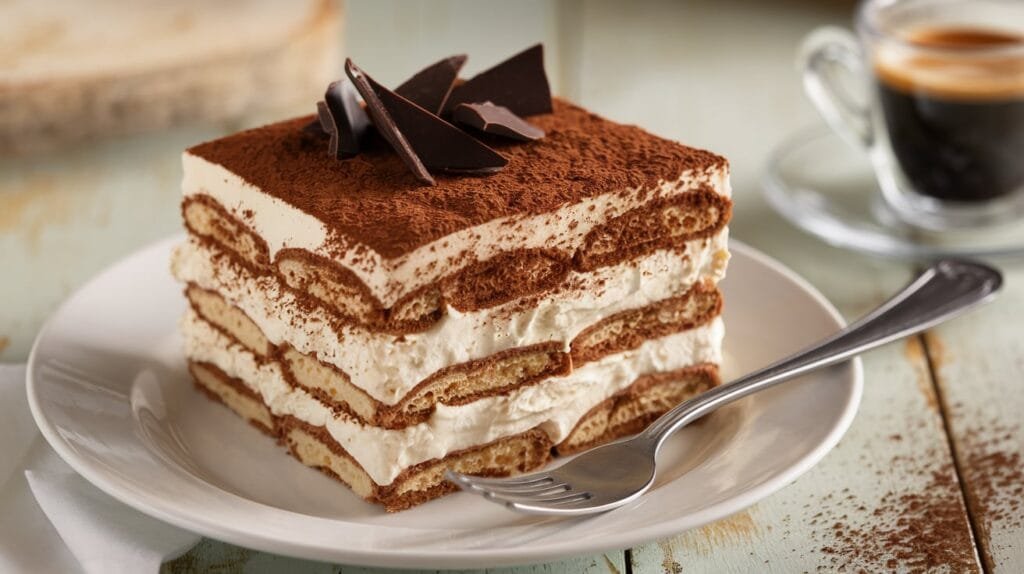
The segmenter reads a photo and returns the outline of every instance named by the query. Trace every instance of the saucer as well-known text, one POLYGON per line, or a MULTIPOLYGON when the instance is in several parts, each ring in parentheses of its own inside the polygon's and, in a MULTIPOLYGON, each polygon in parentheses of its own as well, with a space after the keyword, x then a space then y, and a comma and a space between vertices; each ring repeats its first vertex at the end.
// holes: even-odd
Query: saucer
POLYGON ((907 260, 929 260, 947 257, 991 259, 1024 259, 1024 224, 1018 221, 982 229, 935 232, 925 230, 903 223, 883 199, 866 151, 855 149, 826 127, 815 127, 799 131, 782 142, 770 156, 763 178, 764 191, 769 204, 792 224, 832 245, 872 254, 907 260))

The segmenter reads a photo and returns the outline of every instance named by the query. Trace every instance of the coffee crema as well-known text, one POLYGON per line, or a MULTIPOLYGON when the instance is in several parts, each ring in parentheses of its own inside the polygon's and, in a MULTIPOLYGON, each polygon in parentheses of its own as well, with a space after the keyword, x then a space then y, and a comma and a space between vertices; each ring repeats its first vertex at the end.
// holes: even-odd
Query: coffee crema
POLYGON ((987 201, 1024 190, 1024 35, 1007 31, 968 27, 947 26, 922 28, 905 35, 905 41, 914 47, 908 50, 905 46, 881 47, 875 54, 874 65, 878 81, 879 98, 888 129, 892 151, 905 177, 917 192, 946 201, 965 202, 987 201))

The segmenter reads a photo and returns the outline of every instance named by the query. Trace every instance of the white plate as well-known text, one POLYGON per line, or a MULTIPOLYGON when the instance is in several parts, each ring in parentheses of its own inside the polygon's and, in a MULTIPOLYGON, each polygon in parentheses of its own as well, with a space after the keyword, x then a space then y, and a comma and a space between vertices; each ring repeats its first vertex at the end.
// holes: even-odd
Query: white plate
MULTIPOLYGON (((219 540, 277 553, 352 564, 394 567, 461 568, 530 563, 627 547, 708 523, 736 512, 777 491, 814 465, 836 444, 854 416, 862 390, 861 366, 853 361, 748 398, 681 432, 665 446, 656 487, 635 503, 603 515, 569 520, 522 516, 462 492, 391 516, 358 498, 335 481, 293 460, 285 451, 223 407, 195 392, 187 376, 175 326, 186 305, 180 288, 167 273, 170 248, 182 238, 170 238, 126 258, 84 286, 55 313, 37 339, 28 363, 28 396, 35 420, 49 443, 82 476, 113 497, 159 519, 219 540)), ((726 376, 759 367, 839 328, 843 319, 814 288, 776 262, 735 241, 731 245, 734 255, 724 287, 727 311, 726 376)))

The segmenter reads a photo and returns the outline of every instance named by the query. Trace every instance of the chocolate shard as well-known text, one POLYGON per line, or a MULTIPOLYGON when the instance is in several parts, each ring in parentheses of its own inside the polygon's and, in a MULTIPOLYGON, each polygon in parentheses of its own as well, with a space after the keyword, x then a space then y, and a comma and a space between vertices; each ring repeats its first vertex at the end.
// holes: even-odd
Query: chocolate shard
POLYGON ((367 103, 371 117, 380 132, 405 159, 406 155, 416 158, 424 167, 462 173, 491 173, 499 170, 507 164, 507 160, 500 154, 457 127, 382 86, 348 61, 345 68, 367 103), (399 141, 399 137, 390 137, 385 132, 393 132, 395 136, 400 136, 401 141, 410 147, 407 149, 393 143, 399 141), (364 83, 371 95, 368 97, 361 86, 364 83))
POLYGON ((454 110, 452 116, 455 122, 475 128, 483 132, 522 141, 532 141, 544 137, 544 131, 513 114, 508 108, 496 105, 490 102, 485 102, 480 104, 459 104, 454 110))
POLYGON ((414 104, 370 79, 370 81, 390 115, 427 168, 464 173, 493 173, 504 167, 508 162, 502 155, 454 125, 414 104))
MULTIPOLYGON (((399 129, 390 113, 376 92, 376 82, 371 83, 369 76, 353 63, 350 59, 346 59, 345 66, 346 74, 352 82, 356 89, 362 96, 367 106, 366 110, 378 132, 391 146, 420 182, 430 185, 435 184, 434 180, 410 143, 399 129)), ((409 106, 416 107, 411 102, 409 106)))
POLYGON ((459 103, 478 103, 488 101, 507 108, 513 113, 521 117, 552 112, 551 94, 543 63, 543 45, 537 44, 483 72, 454 88, 445 106, 445 113, 451 113, 459 103))
POLYGON ((398 94, 434 114, 440 114, 454 86, 455 80, 467 59, 467 55, 455 55, 435 63, 419 72, 394 90, 398 94))
POLYGON ((324 100, 317 103, 318 115, 322 130, 330 135, 329 154, 338 159, 353 157, 359 153, 362 140, 370 124, 369 119, 358 101, 357 92, 350 82, 342 80, 330 83, 325 93, 324 100))

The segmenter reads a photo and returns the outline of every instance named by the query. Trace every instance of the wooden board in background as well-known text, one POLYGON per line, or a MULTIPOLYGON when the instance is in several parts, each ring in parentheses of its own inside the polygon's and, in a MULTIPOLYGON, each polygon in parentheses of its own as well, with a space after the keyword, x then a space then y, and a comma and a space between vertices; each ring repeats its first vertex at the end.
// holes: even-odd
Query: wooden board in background
POLYGON ((269 0, 137 2, 98 0, 87 2, 51 2, 35 0, 11 0, 0 3, 0 152, 0 155, 46 152, 77 142, 184 125, 233 120, 264 114, 274 117, 293 114, 297 106, 311 114, 315 109, 315 99, 341 72, 341 10, 336 0, 306 0, 287 2, 269 0))

